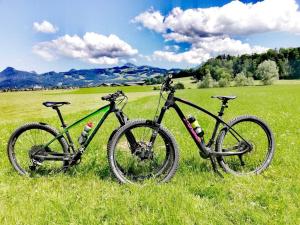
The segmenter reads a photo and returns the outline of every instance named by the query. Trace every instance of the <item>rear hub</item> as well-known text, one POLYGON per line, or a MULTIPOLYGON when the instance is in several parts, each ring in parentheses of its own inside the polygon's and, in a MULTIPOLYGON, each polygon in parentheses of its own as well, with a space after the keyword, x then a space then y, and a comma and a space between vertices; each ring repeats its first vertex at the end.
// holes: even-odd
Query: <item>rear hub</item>
POLYGON ((49 147, 45 147, 41 145, 36 145, 32 147, 29 152, 29 157, 32 161, 34 164, 41 165, 44 160, 43 158, 39 157, 40 156, 47 156, 49 151, 50 151, 49 147))

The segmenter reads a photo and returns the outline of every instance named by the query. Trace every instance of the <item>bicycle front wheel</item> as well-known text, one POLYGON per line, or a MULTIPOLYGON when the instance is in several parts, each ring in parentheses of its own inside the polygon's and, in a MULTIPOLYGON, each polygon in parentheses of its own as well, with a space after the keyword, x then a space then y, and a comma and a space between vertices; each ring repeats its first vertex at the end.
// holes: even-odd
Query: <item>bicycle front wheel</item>
POLYGON ((220 134, 218 136, 216 144, 216 151, 221 152, 244 152, 240 155, 218 157, 220 166, 227 172, 237 175, 243 175, 258 174, 265 170, 271 164, 275 149, 275 141, 271 130, 265 122, 254 116, 240 116, 228 123, 229 127, 233 129, 233 130, 226 128, 221 130, 220 134))
POLYGON ((116 132, 109 144, 108 149, 108 159, 111 170, 115 177, 122 183, 127 183, 142 182, 148 179, 153 179, 159 182, 165 182, 171 179, 175 173, 178 165, 178 148, 174 138, 166 129, 151 122, 144 120, 137 120, 128 122, 116 132), (156 136, 155 141, 151 141, 154 134, 156 136), (131 138, 128 137, 130 133, 131 138))

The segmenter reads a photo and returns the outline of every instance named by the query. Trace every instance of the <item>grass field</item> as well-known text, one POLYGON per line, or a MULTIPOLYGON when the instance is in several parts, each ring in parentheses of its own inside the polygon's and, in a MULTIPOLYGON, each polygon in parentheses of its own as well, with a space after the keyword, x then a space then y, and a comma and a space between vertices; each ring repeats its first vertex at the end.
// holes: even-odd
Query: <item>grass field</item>
MULTIPOLYGON (((73 104, 62 108, 68 124, 105 103, 100 101, 101 96, 118 88, 106 88, 84 89, 72 91, 56 91, 5 93, 0 94, 1 109, 0 124, 2 128, 0 132, 0 224, 168 224, 300 224, 300 155, 299 151, 300 123, 300 82, 284 82, 277 85, 235 88, 194 89, 194 85, 185 80, 191 89, 180 90, 176 94, 180 97, 187 99, 215 112, 219 109, 219 101, 209 98, 213 94, 234 94, 239 97, 230 103, 225 115, 225 121, 242 114, 253 114, 263 118, 273 130, 276 140, 276 150, 274 160, 266 172, 259 176, 247 177, 236 177, 225 174, 223 179, 213 173, 210 163, 200 158, 196 147, 178 118, 173 111, 168 111, 163 124, 174 134, 180 148, 180 164, 177 174, 171 182, 161 185, 152 184, 138 185, 120 185, 111 177, 106 157, 106 145, 108 137, 117 124, 116 118, 110 116, 84 156, 82 163, 66 174, 62 174, 36 178, 27 178, 17 175, 9 163, 6 154, 6 143, 12 131, 25 122, 36 121, 43 121, 59 128, 59 123, 53 110, 42 106, 41 102, 47 100, 68 100, 73 104)), ((150 87, 140 87, 137 92, 130 86, 126 91, 129 97, 129 102, 124 111, 132 118, 154 118, 159 93, 150 87)), ((183 107, 184 112, 196 116, 209 136, 213 126, 213 121, 186 107, 183 107)), ((83 125, 73 132, 77 136, 83 125)))

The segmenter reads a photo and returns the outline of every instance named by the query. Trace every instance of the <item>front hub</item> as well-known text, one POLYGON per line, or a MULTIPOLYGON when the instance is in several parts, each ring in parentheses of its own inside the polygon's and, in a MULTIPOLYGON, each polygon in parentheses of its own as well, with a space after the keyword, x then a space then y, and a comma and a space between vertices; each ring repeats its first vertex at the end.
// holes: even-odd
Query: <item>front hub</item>
POLYGON ((135 155, 140 158, 140 160, 144 161, 145 160, 152 159, 153 157, 153 153, 149 147, 145 142, 138 142, 138 146, 136 147, 134 152, 132 153, 135 155))

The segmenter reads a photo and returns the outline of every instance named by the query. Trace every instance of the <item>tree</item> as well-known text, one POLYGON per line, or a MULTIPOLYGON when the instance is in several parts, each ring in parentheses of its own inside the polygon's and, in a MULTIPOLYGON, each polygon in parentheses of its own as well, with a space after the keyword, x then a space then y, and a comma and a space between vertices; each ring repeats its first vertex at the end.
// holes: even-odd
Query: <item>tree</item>
POLYGON ((258 77, 264 85, 269 85, 279 78, 278 68, 275 62, 271 60, 266 60, 259 64, 256 72, 258 77))
POLYGON ((287 59, 280 59, 277 64, 278 65, 279 73, 280 78, 284 78, 283 79, 287 77, 291 74, 291 69, 289 63, 287 59))
POLYGON ((209 72, 206 76, 205 75, 202 81, 199 81, 198 89, 199 88, 210 88, 216 86, 217 86, 217 84, 215 80, 211 77, 211 76, 209 72))
POLYGON ((254 84, 254 81, 252 77, 246 77, 244 73, 245 72, 240 72, 242 73, 238 73, 234 79, 235 85, 236 86, 249 86, 254 84))
POLYGON ((200 66, 196 67, 195 69, 187 70, 190 74, 190 75, 195 77, 199 80, 203 80, 204 76, 206 76, 209 72, 212 78, 218 81, 223 77, 222 74, 225 71, 230 74, 233 78, 239 73, 243 72, 246 77, 252 77, 255 79, 259 79, 257 71, 258 65, 267 60, 272 60, 277 64, 280 79, 300 79, 300 47, 297 48, 283 48, 271 50, 260 54, 256 53, 252 54, 253 55, 246 54, 238 56, 221 55, 210 59, 200 66))
POLYGON ((175 84, 174 87, 176 89, 185 89, 185 87, 183 83, 179 82, 175 84))

